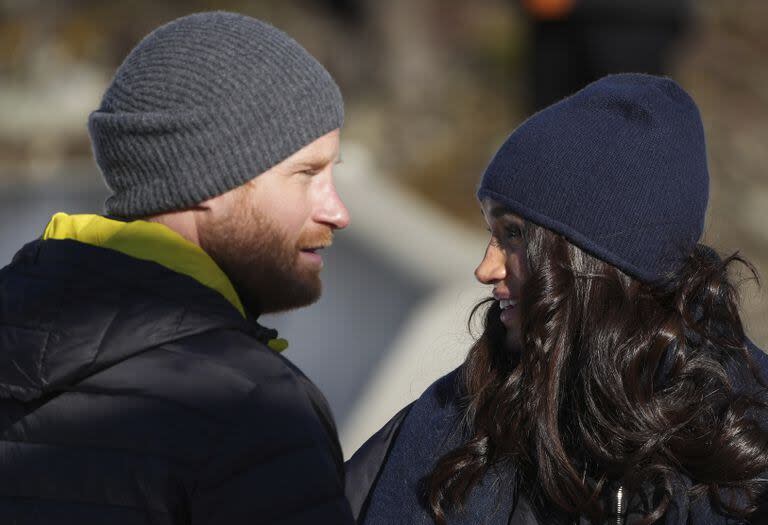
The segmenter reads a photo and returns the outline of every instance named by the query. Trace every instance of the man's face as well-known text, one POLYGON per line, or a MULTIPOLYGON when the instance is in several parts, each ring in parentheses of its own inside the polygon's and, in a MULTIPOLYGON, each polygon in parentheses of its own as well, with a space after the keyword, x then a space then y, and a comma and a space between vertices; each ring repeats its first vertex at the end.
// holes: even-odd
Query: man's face
POLYGON ((339 131, 335 130, 314 141, 277 165, 240 187, 204 203, 198 222, 198 234, 201 247, 212 257, 232 281, 246 307, 253 312, 266 313, 286 310, 311 304, 319 298, 321 293, 320 271, 324 265, 319 251, 331 245, 334 231, 349 225, 349 215, 334 186, 332 171, 339 158, 339 131))

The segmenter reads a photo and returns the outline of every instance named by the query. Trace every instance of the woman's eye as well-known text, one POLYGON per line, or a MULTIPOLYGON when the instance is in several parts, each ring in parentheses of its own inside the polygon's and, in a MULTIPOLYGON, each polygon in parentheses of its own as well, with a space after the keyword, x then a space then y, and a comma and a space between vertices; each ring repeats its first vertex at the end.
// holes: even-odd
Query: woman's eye
POLYGON ((520 228, 518 227, 507 227, 509 228, 505 228, 505 234, 508 239, 520 239, 522 236, 522 232, 520 228))
POLYGON ((485 229, 488 233, 490 237, 489 244, 493 246, 499 246, 499 242, 497 238, 494 234, 490 227, 485 229))
POLYGON ((490 243, 495 246, 500 246, 502 242, 507 243, 511 242, 516 243, 522 239, 522 231, 520 227, 516 226, 509 226, 503 228, 499 234, 494 233, 493 229, 487 227, 486 230, 489 234, 491 238, 490 243))

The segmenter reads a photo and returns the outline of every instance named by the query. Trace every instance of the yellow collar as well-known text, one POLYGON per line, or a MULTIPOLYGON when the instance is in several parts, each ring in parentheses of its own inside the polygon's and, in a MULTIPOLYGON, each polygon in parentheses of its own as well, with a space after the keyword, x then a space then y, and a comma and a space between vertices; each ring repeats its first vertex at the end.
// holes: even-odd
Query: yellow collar
POLYGON ((190 276, 202 284, 220 293, 246 318, 245 310, 230 280, 208 254, 198 246, 162 224, 139 220, 128 222, 122 222, 91 214, 71 215, 56 212, 47 226, 42 239, 68 239, 118 251, 135 258, 155 262, 178 273, 190 276))

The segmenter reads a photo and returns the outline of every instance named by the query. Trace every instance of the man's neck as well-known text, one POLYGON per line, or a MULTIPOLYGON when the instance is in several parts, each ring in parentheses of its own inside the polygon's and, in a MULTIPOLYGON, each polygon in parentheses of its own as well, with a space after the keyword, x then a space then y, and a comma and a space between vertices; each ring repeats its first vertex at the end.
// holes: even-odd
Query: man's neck
POLYGON ((183 210, 185 211, 168 212, 157 215, 146 217, 144 220, 151 222, 160 223, 174 231, 189 241, 200 246, 200 241, 197 226, 193 212, 190 210, 183 210))

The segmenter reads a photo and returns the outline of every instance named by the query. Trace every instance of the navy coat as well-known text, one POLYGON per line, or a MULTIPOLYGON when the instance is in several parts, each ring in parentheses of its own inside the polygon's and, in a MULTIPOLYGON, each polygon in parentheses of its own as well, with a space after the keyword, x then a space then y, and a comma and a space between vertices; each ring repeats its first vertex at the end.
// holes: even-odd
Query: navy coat
MULTIPOLYGON (((434 525, 420 495, 423 491, 421 482, 432 470, 439 458, 462 443, 466 437, 462 433, 462 411, 457 402, 460 389, 457 369, 440 379, 426 390, 420 398, 406 407, 359 449, 347 463, 347 494, 359 525, 434 525)), ((449 525, 522 525, 571 524, 568 518, 554 509, 536 509, 527 499, 524 491, 518 490, 515 472, 510 468, 492 468, 470 494, 462 512, 448 516, 449 525)), ((685 487, 681 487, 662 522, 668 525, 733 525, 741 523, 717 514, 703 498, 689 505, 683 493, 685 487)), ((764 376, 768 379, 768 357, 750 343, 750 350, 764 376)), ((752 518, 754 524, 768 523, 768 513, 762 507, 752 518)), ((585 525, 589 522, 582 517, 580 523, 585 525)))

